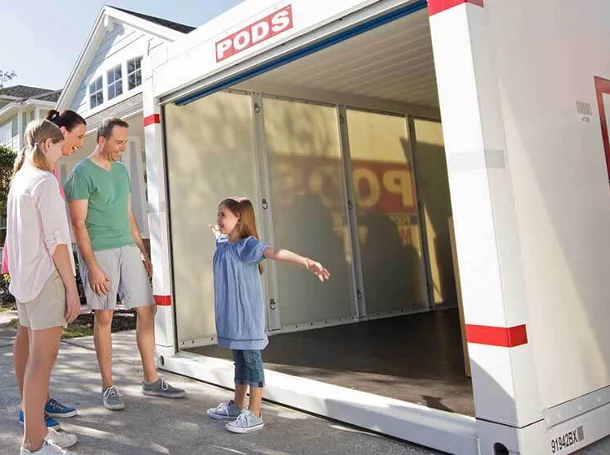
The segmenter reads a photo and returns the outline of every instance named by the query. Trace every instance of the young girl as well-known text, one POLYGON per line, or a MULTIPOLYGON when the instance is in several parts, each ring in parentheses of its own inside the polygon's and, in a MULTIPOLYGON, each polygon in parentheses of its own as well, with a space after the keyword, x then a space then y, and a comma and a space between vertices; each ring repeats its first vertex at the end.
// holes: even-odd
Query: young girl
POLYGON ((330 274, 320 263, 283 249, 274 249, 258 239, 253 206, 247 198, 229 198, 221 202, 218 209, 217 226, 210 226, 217 236, 217 249, 213 259, 216 325, 218 345, 232 350, 235 367, 235 391, 234 400, 220 404, 206 413, 215 420, 231 420, 226 426, 227 430, 236 433, 249 433, 263 428, 261 409, 264 381, 264 374, 261 352, 269 342, 266 335, 262 285, 259 275, 262 271, 261 261, 266 258, 303 267, 323 281, 330 279, 330 274), (250 387, 250 400, 246 410, 246 395, 250 387))
POLYGON ((63 328, 79 315, 80 303, 75 280, 75 271, 65 203, 60 193, 59 183, 52 172, 56 162, 62 155, 64 136, 57 126, 46 120, 36 120, 29 123, 25 133, 25 146, 15 160, 15 167, 7 202, 7 239, 9 244, 8 261, 11 278, 9 289, 16 299, 20 326, 28 331, 29 351, 23 386, 23 408, 25 416, 25 428, 21 455, 36 453, 43 455, 65 455, 70 454, 57 445, 68 446, 76 443, 76 437, 49 429, 45 425, 44 410, 47 397, 50 373, 57 356, 63 328))

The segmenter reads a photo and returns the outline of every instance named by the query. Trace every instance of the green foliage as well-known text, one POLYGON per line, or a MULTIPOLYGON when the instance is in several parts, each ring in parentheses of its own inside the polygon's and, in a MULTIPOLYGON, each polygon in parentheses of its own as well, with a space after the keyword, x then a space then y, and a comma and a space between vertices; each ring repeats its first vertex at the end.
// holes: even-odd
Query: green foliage
POLYGON ((14 303, 15 299, 9 291, 10 278, 8 274, 0 275, 0 304, 5 305, 11 306, 10 304, 14 303))
POLYGON ((1 145, 0 146, 0 213, 4 218, 6 214, 6 204, 9 188, 10 179, 12 174, 14 161, 16 157, 16 153, 9 149, 1 145))

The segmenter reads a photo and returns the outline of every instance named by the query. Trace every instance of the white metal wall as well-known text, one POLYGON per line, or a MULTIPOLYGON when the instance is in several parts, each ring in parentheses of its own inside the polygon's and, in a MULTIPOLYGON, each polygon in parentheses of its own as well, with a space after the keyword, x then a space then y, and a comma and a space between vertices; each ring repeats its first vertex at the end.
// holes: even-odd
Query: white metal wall
POLYGON ((593 104, 593 112, 597 113, 594 76, 610 78, 608 43, 610 31, 610 3, 604 0, 587 1, 585 6, 570 0, 506 1, 491 0, 487 7, 494 48, 493 54, 504 116, 508 160, 510 164, 523 262, 531 341, 533 347, 542 405, 548 408, 610 384, 610 332, 607 328, 610 287, 610 209, 608 180, 598 115, 586 124, 576 112, 577 101, 593 104), (518 23, 520 33, 510 33, 518 23))
POLYGON ((518 453, 569 453, 609 433, 598 422, 610 413, 608 386, 610 382, 610 335, 606 328, 610 262, 608 178, 596 102, 595 75, 608 79, 610 64, 605 54, 609 26, 610 4, 602 1, 588 2, 586 10, 572 1, 538 1, 465 0, 454 5, 434 0, 431 27, 448 160, 448 164, 473 379, 481 453, 492 453, 497 442, 518 453))

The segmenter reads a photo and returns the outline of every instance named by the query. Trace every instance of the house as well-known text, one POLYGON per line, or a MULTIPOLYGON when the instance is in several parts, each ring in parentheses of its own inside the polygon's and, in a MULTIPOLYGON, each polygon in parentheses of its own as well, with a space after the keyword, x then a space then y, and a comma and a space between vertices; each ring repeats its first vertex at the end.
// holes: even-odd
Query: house
POLYGON ((8 87, 0 89, 0 144, 17 152, 22 146, 23 138, 26 126, 29 121, 45 116, 47 111, 54 107, 60 96, 62 90, 57 90, 19 85, 8 87))
POLYGON ((57 110, 71 109, 87 120, 87 134, 84 147, 72 156, 61 160, 58 169, 62 182, 66 179, 75 165, 93 151, 96 141, 95 130, 105 117, 119 116, 130 123, 128 145, 122 159, 129 169, 132 181, 133 209, 144 238, 149 237, 145 183, 145 165, 142 90, 142 59, 157 47, 173 42, 193 30, 190 26, 135 12, 109 6, 104 6, 99 14, 62 92, 57 101, 57 110))

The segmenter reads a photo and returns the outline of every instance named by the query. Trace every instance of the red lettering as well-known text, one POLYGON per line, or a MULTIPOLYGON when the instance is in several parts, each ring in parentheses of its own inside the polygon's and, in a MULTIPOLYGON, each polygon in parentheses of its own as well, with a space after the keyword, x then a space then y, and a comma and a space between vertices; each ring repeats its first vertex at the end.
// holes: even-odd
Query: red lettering
POLYGON ((240 51, 250 46, 251 40, 250 34, 246 31, 240 31, 235 37, 233 41, 233 45, 236 50, 240 51))
POLYGON ((265 40, 270 31, 270 27, 268 21, 264 21, 259 23, 252 26, 252 43, 255 44, 261 41, 265 40))
POLYGON ((271 28, 274 33, 279 33, 291 26, 291 15, 289 11, 285 10, 282 10, 271 18, 272 27, 271 28))
POLYGON ((216 42, 215 46, 216 52, 216 61, 219 62, 264 41, 269 39, 292 28, 293 26, 291 5, 289 5, 257 21, 216 42))

